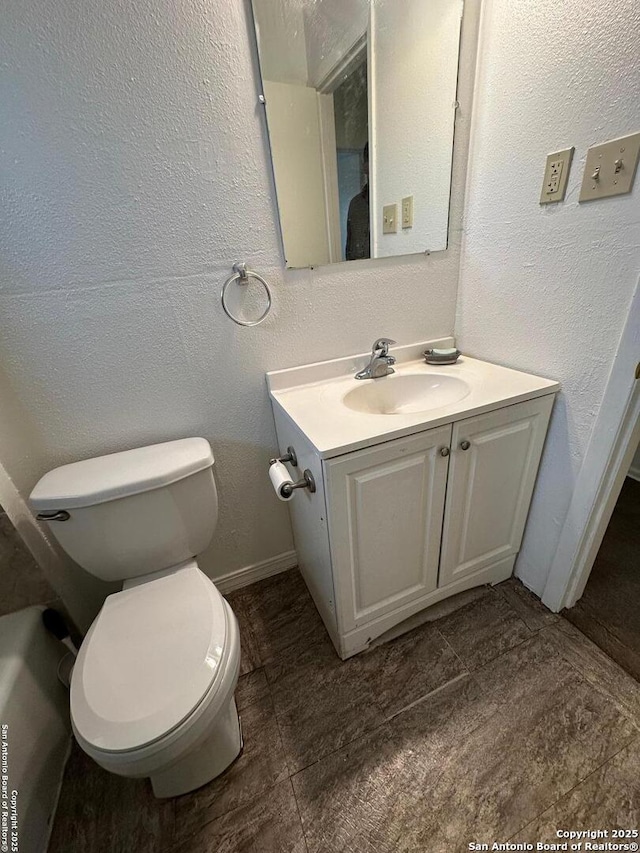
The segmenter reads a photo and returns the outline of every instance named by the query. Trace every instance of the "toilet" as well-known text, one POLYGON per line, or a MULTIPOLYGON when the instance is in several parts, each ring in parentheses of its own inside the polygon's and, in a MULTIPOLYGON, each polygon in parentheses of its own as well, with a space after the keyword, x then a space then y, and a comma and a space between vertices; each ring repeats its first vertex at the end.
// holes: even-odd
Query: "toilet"
POLYGON ((126 777, 149 777, 156 797, 173 797, 196 789, 222 773, 241 752, 242 736, 234 696, 240 665, 240 639, 236 617, 211 580, 199 568, 195 557, 209 545, 217 522, 218 506, 211 447, 204 438, 188 438, 125 451, 65 465, 46 474, 33 489, 29 501, 68 555, 93 575, 106 581, 124 581, 122 591, 109 595, 83 641, 71 678, 70 705, 73 731, 80 747, 104 769, 126 777))

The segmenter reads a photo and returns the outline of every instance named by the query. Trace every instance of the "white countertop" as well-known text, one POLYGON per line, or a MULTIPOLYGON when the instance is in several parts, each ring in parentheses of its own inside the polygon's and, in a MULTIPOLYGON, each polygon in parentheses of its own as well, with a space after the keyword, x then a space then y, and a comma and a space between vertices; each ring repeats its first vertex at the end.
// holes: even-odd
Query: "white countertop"
POLYGON ((267 382, 272 401, 306 436, 324 459, 466 418, 502 407, 556 392, 560 387, 558 382, 468 357, 463 355, 454 366, 428 366, 420 355, 425 349, 434 346, 452 346, 451 338, 392 348, 391 353, 397 358, 395 374, 379 379, 356 380, 353 375, 368 363, 369 353, 268 373, 267 382), (430 373, 458 377, 466 381, 470 389, 468 394, 457 402, 417 413, 373 414, 348 408, 341 402, 348 392, 367 383, 386 383, 405 375, 430 373))

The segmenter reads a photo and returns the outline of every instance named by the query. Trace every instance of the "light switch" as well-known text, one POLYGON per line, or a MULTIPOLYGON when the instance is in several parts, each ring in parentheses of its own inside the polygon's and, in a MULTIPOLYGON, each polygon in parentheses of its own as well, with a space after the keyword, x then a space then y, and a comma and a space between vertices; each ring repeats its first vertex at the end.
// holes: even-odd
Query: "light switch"
POLYGON ((383 206, 383 234, 397 233, 397 210, 398 206, 397 203, 387 205, 383 206))
POLYGON ((581 202, 629 193, 632 189, 637 168, 640 151, 640 132, 597 145, 588 150, 579 200, 581 202))
POLYGON ((555 152, 547 156, 545 171, 540 201, 543 204, 562 201, 565 197, 566 189, 574 148, 572 147, 561 151, 555 152))
POLYGON ((405 229, 412 228, 414 221, 414 214, 413 210, 414 204, 414 196, 409 196, 402 199, 402 228, 405 229))

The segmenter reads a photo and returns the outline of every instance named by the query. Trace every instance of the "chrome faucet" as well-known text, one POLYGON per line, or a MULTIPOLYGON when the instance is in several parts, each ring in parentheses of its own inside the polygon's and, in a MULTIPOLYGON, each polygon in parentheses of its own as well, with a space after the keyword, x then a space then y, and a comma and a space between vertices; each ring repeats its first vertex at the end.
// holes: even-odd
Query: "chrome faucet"
POLYGON ((388 354, 389 346, 395 345, 396 341, 385 338, 380 338, 373 344, 371 357, 368 365, 362 370, 355 374, 355 379, 359 380, 366 379, 376 379, 386 376, 395 372, 392 366, 396 361, 395 357, 388 354))

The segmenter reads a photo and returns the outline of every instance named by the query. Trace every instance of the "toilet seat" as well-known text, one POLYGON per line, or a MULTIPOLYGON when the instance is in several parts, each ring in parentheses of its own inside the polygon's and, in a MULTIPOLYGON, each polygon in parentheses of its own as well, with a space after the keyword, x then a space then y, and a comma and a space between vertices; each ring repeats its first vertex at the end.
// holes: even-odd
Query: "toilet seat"
POLYGON ((87 751, 113 757, 153 752, 171 740, 171 735, 181 729, 202 703, 217 706, 217 694, 226 693, 229 682, 229 658, 237 641, 230 609, 210 579, 203 574, 194 560, 128 587, 108 598, 83 643, 74 669, 71 686, 71 714, 74 731, 87 751))

